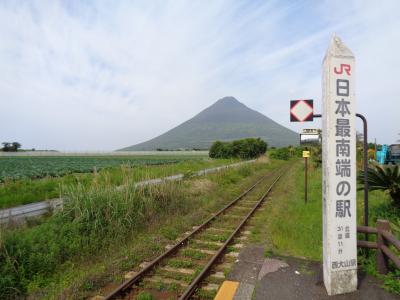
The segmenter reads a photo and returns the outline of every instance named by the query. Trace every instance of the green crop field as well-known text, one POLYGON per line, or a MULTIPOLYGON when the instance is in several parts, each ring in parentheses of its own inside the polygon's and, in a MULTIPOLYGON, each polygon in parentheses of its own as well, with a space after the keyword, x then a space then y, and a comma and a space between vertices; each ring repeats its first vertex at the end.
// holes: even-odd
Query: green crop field
POLYGON ((190 175, 192 172, 237 162, 237 159, 210 159, 203 153, 191 154, 184 153, 180 154, 163 154, 119 156, 115 155, 101 156, 0 156, 0 209, 54 198, 61 197, 63 188, 75 185, 79 182, 83 185, 90 185, 93 180, 100 184, 110 184, 116 186, 126 184, 125 179, 132 182, 168 176, 180 173, 190 175))
POLYGON ((123 165, 129 166, 170 164, 179 162, 184 160, 193 159, 193 157, 187 156, 28 156, 24 157, 18 156, 12 157, 0 157, 0 183, 7 180, 34 179, 46 177, 58 177, 73 173, 81 173, 92 172, 94 169, 99 170, 111 167, 117 167, 123 165))

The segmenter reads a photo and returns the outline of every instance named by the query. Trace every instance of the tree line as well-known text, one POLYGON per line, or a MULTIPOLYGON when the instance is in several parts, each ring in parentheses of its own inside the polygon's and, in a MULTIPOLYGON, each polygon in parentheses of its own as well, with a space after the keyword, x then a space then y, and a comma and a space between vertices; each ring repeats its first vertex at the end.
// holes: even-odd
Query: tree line
POLYGON ((236 158, 249 159, 258 157, 264 154, 267 150, 267 143, 259 138, 245 138, 247 139, 236 140, 229 142, 225 142, 217 141, 213 143, 209 151, 209 156, 212 158, 236 158))
POLYGON ((20 149, 22 145, 20 143, 16 142, 4 142, 2 143, 3 147, 2 146, 1 151, 8 152, 17 152, 19 148, 20 149))

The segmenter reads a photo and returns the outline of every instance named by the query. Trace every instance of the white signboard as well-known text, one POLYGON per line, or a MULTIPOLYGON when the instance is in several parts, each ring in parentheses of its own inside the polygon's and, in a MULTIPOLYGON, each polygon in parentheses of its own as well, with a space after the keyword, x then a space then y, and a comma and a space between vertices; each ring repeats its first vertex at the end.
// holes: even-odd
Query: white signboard
POLYGON ((300 144, 303 145, 308 145, 306 144, 313 145, 317 145, 321 143, 321 140, 320 135, 316 134, 300 134, 300 144))
POLYGON ((355 118, 356 109, 355 102, 355 88, 354 84, 355 70, 355 59, 351 51, 335 36, 332 41, 324 59, 323 68, 323 111, 322 115, 323 181, 323 233, 324 281, 328 294, 332 295, 351 292, 357 289, 356 200, 356 141, 355 118))

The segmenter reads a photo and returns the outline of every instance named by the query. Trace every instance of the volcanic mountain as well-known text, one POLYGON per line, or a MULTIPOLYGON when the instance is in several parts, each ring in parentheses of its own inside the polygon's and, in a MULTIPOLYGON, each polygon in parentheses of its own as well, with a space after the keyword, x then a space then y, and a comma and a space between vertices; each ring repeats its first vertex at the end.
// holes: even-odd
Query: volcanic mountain
POLYGON ((237 100, 233 97, 224 97, 192 118, 176 127, 159 136, 145 142, 121 149, 121 151, 142 151, 162 149, 165 150, 190 149, 208 149, 215 140, 226 141, 251 137, 259 137, 268 143, 269 146, 274 146, 278 147, 292 145, 298 145, 299 141, 299 135, 295 132, 279 124, 262 114, 249 108, 237 100))

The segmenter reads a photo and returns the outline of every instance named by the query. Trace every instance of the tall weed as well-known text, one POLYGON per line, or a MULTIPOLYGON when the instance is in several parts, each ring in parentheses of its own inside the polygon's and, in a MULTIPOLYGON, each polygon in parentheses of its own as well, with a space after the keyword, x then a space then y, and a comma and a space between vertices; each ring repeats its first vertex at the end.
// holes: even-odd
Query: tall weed
POLYGON ((82 184, 67 187, 64 191, 67 197, 63 210, 55 214, 43 223, 35 227, 9 230, 2 230, 0 237, 0 294, 2 299, 15 298, 25 295, 32 280, 44 286, 51 275, 64 263, 77 258, 84 259, 90 257, 97 252, 100 248, 109 246, 111 241, 117 241, 124 238, 128 233, 147 225, 157 218, 165 214, 175 214, 184 213, 188 207, 188 203, 184 200, 184 196, 179 182, 167 182, 163 184, 136 188, 132 183, 118 192, 112 184, 104 184, 100 185, 95 182, 89 187, 82 184))

